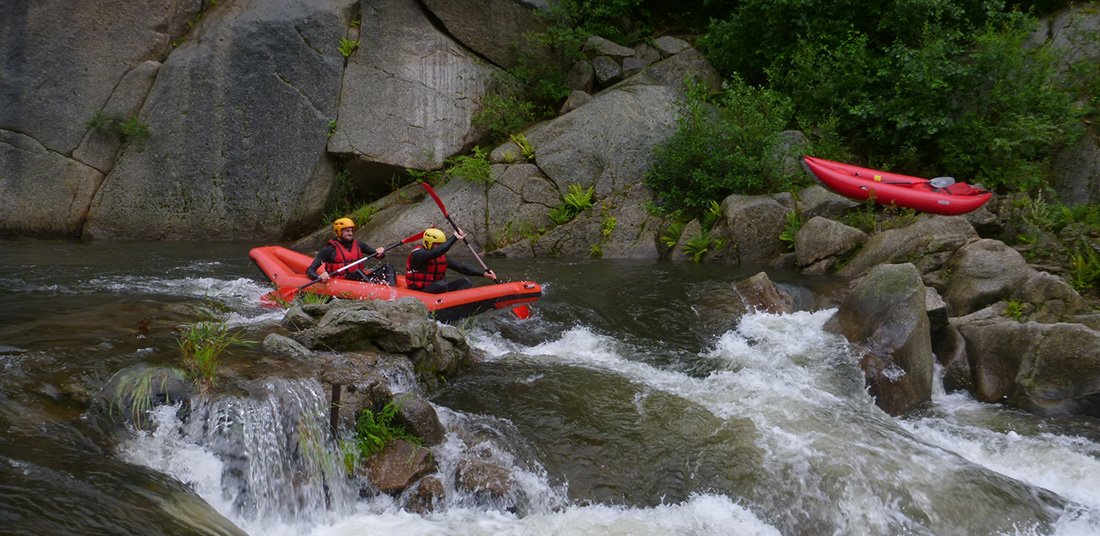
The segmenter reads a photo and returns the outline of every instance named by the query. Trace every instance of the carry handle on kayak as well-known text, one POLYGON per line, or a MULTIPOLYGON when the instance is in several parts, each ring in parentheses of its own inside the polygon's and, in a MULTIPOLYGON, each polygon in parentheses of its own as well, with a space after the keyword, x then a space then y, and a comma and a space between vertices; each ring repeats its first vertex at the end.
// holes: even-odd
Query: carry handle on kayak
MULTIPOLYGON (((422 181, 420 184, 434 200, 447 220, 456 232, 460 229, 449 215, 443 203, 432 187, 426 182, 422 181)), ((530 314, 529 308, 525 305, 520 305, 513 308, 512 311, 516 317, 522 320, 528 318, 530 314)), ((465 237, 461 239, 469 249, 485 272, 491 272, 465 237)), ((493 281, 497 284, 503 283, 494 275, 493 281)))
MULTIPOLYGON (((321 279, 316 279, 305 285, 298 287, 282 287, 261 297, 261 302, 266 304, 269 303, 290 302, 303 290, 322 281, 321 279)), ((401 245, 420 240, 423 235, 423 231, 384 248, 384 251, 388 251, 401 245)), ((348 270, 368 260, 377 256, 377 251, 359 260, 345 266, 333 272, 331 275, 337 274, 348 270)))

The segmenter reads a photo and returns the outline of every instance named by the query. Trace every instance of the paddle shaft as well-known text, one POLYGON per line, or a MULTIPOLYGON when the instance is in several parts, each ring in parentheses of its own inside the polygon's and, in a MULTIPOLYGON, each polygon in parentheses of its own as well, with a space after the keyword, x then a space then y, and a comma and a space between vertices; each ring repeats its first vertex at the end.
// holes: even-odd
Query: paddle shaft
MULTIPOLYGON (((377 252, 375 252, 366 257, 365 257, 343 267, 329 274, 331 276, 346 271, 368 260, 377 256, 377 252)), ((388 251, 401 245, 418 239, 422 237, 423 233, 419 233, 404 240, 385 247, 383 251, 388 251)), ((321 282, 320 278, 300 287, 296 287, 298 292, 314 284, 321 282)))
MULTIPOLYGON (((457 225, 450 216, 441 200, 431 186, 426 182, 421 182, 422 187, 428 192, 456 233, 459 229, 457 225)), ((471 245, 464 236, 462 240, 467 246, 485 272, 493 273, 493 280, 495 284, 499 284, 503 282, 496 276, 495 272, 491 272, 471 245)), ((511 309, 512 313, 521 320, 529 317, 530 312, 526 305, 520 305, 511 309)))

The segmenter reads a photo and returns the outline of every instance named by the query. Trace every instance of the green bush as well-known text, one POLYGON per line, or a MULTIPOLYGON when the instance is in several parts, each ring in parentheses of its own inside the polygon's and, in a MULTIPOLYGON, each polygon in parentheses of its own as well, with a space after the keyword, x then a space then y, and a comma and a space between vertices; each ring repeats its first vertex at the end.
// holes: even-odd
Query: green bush
POLYGON ((1049 48, 1023 46, 1034 26, 1034 20, 1006 8, 1004 2, 969 0, 950 3, 934 0, 884 4, 870 0, 750 0, 742 3, 732 17, 714 22, 698 45, 720 70, 787 95, 803 121, 814 125, 834 120, 838 134, 874 167, 902 168, 910 175, 951 175, 1002 189, 1033 189, 1040 182, 1040 170, 1053 147, 1073 137, 1071 126, 1080 121, 1087 98, 1095 88, 1095 62, 1077 67, 1085 73, 1061 79, 1055 75, 1057 59, 1049 48))
POLYGON ((679 120, 679 129, 666 144, 656 149, 654 164, 645 177, 645 183, 658 192, 663 207, 675 207, 691 214, 702 214, 712 201, 719 201, 731 194, 753 194, 787 190, 792 178, 784 175, 781 158, 775 152, 780 133, 790 125, 793 116, 790 101, 774 91, 752 87, 734 78, 722 92, 709 96, 702 87, 690 86, 679 120))
POLYGON ((494 181, 488 159, 488 155, 479 147, 475 146, 470 155, 462 155, 451 158, 449 163, 453 166, 450 172, 450 175, 460 177, 470 182, 482 184, 489 183, 494 181))

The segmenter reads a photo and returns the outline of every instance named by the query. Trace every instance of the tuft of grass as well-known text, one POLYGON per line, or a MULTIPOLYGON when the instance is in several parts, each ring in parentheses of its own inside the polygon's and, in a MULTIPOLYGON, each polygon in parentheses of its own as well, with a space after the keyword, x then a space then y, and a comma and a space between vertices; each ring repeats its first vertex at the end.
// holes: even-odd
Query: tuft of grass
POLYGON ((346 38, 341 38, 339 46, 339 50, 344 57, 350 56, 354 51, 358 49, 360 45, 360 41, 351 41, 346 38))
POLYGON ((94 112, 92 117, 87 120, 85 124, 87 128, 115 135, 124 143, 129 143, 139 152, 144 150, 146 141, 152 135, 147 125, 143 123, 133 114, 126 118, 106 114, 101 110, 94 112))
POLYGON ((1024 304, 1014 299, 1005 300, 1007 307, 1003 315, 1018 322, 1019 322, 1024 314, 1024 304))
POLYGON ((182 325, 178 330, 177 341, 187 375, 205 392, 216 384, 216 376, 223 352, 231 346, 246 343, 240 337, 240 331, 231 332, 226 321, 217 319, 211 314, 206 313, 204 318, 196 322, 182 325))

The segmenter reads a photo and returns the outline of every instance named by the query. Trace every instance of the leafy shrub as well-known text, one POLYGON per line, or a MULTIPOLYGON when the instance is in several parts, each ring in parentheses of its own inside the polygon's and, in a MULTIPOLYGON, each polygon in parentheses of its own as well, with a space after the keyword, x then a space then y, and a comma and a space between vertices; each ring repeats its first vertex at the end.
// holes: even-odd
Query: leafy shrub
POLYGON ((473 125, 488 131, 490 143, 496 143, 507 139, 511 136, 520 132, 526 127, 536 121, 547 117, 547 111, 534 102, 517 95, 488 94, 483 98, 481 107, 472 117, 471 121, 473 125))
POLYGON ((470 155, 462 155, 451 158, 450 163, 454 166, 449 174, 460 177, 470 182, 482 184, 489 183, 494 181, 487 155, 480 147, 475 146, 470 155))
POLYGON ((776 92, 752 87, 734 78, 722 92, 709 96, 703 87, 690 86, 679 120, 679 129, 664 146, 658 147, 655 152, 655 162, 643 181, 658 192, 663 206, 681 208, 689 213, 698 214, 704 211, 711 202, 723 199, 731 194, 751 194, 786 190, 790 180, 783 172, 782 163, 774 152, 779 136, 792 120, 792 110, 789 102, 776 92))
POLYGON ((384 406, 382 410, 376 413, 369 409, 364 409, 356 419, 355 432, 355 444, 361 458, 367 458, 379 452, 392 442, 401 439, 420 445, 423 441, 405 431, 403 427, 392 423, 401 406, 401 401, 392 401, 384 406))
POLYGON ((690 255, 693 261, 698 263, 709 250, 713 243, 711 236, 705 231, 701 231, 700 234, 690 238, 684 243, 684 249, 687 254, 690 255))

